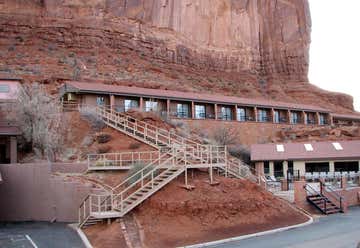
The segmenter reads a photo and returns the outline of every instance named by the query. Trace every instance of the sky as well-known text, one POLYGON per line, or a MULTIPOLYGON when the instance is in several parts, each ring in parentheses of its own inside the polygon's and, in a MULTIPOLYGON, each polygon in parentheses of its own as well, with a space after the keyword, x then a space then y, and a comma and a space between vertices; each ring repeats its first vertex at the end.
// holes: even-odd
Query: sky
POLYGON ((360 0, 309 0, 312 19, 312 41, 310 49, 310 63, 309 78, 310 82, 326 90, 346 93, 354 96, 354 105, 356 110, 360 111, 360 0))

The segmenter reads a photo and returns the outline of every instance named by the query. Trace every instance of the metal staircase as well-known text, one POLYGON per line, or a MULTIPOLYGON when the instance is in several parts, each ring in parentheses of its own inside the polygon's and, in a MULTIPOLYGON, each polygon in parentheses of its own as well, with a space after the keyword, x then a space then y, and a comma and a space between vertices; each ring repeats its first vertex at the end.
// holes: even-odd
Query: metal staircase
POLYGON ((342 197, 337 194, 329 188, 325 186, 321 181, 320 184, 320 190, 315 189, 315 188, 308 184, 304 186, 304 188, 307 193, 307 201, 312 205, 322 212, 322 213, 327 215, 332 214, 343 212, 343 207, 342 205, 343 201, 342 197))
MULTIPOLYGON (((125 113, 117 112, 110 108, 98 106, 96 108, 96 112, 103 120, 106 124, 121 132, 122 132, 136 139, 160 150, 170 149, 174 146, 182 147, 186 147, 186 149, 191 150, 188 155, 192 157, 192 159, 201 160, 204 158, 200 156, 205 153, 203 152, 215 146, 206 146, 192 140, 180 136, 173 132, 155 126, 139 120, 125 113), (195 150, 198 153, 194 153, 195 150)), ((226 160, 226 166, 218 167, 227 177, 229 175, 238 178, 248 178, 252 180, 257 180, 252 173, 250 167, 238 159, 233 157, 226 160)))
POLYGON ((108 193, 99 195, 91 194, 84 200, 79 209, 79 226, 82 227, 103 219, 107 219, 123 217, 127 213, 133 209, 189 168, 216 168, 222 171, 226 176, 231 175, 237 178, 250 177, 251 173, 248 166, 244 165, 240 160, 232 159, 228 159, 226 147, 206 145, 203 145, 180 136, 174 133, 139 120, 124 113, 116 112, 110 108, 100 107, 96 107, 96 112, 104 121, 107 125, 140 141, 157 148, 159 152, 149 157, 150 152, 145 154, 148 160, 144 159, 140 154, 135 155, 121 154, 94 155, 90 155, 89 162, 94 168, 99 165, 103 168, 108 166, 124 168, 130 163, 137 161, 146 161, 149 163, 141 169, 113 188, 108 193))

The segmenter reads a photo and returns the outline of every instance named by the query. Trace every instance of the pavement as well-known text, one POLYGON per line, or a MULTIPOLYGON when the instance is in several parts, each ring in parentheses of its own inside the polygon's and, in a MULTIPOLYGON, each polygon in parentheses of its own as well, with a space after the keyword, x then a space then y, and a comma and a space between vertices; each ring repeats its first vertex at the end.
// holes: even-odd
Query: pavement
POLYGON ((22 223, 0 223, 0 248, 86 248, 83 244, 76 231, 69 227, 67 224, 61 223, 33 222, 26 222, 22 223))
POLYGON ((360 207, 350 208, 349 212, 345 214, 340 214, 325 216, 315 219, 313 224, 307 226, 278 233, 232 242, 207 247, 216 248, 277 248, 320 248, 324 247, 329 248, 360 248, 360 207))

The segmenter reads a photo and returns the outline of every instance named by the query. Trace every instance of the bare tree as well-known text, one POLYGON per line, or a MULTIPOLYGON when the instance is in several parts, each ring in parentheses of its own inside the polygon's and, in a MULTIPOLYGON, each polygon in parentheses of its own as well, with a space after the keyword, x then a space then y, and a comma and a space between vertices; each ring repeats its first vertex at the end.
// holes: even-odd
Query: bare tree
POLYGON ((213 131, 212 138, 218 145, 225 146, 233 145, 238 143, 238 132, 233 128, 223 125, 218 127, 213 131))
POLYGON ((43 86, 37 83, 26 85, 22 85, 19 90, 16 102, 11 109, 13 113, 12 113, 22 131, 25 141, 31 144, 32 148, 37 155, 42 158, 46 158, 52 161, 56 159, 56 153, 61 151, 63 147, 65 129, 66 127, 66 121, 63 114, 60 102, 55 98, 51 97, 46 91, 43 86))

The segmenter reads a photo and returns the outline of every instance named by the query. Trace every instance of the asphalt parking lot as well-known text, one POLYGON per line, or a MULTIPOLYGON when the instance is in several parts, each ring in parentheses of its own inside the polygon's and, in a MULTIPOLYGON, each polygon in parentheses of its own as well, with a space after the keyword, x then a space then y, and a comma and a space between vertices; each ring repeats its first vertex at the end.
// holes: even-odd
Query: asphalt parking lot
POLYGON ((0 247, 3 248, 73 248, 83 248, 85 247, 82 242, 77 233, 71 228, 67 224, 61 223, 33 222, 25 222, 23 223, 0 223, 0 247))

